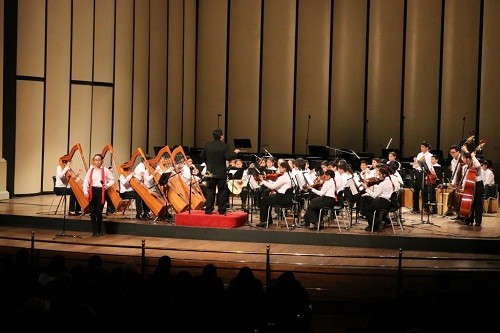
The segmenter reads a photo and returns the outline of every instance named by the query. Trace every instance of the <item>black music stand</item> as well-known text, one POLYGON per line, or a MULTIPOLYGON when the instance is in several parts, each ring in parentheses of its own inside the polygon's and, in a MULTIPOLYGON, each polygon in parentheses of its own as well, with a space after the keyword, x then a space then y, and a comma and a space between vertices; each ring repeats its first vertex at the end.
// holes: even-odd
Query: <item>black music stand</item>
MULTIPOLYGON (((161 175, 158 181, 158 186, 162 186, 163 188, 163 194, 166 199, 167 195, 167 187, 168 181, 172 173, 173 172, 166 172, 162 174, 161 175)), ((167 213, 170 215, 167 211, 168 209, 168 201, 166 201, 165 206, 165 219, 167 222, 171 222, 173 221, 168 221, 168 219, 166 219, 167 213)), ((160 190, 160 188, 157 189, 160 190)))
MULTIPOLYGON (((425 184, 425 180, 426 176, 430 171, 425 160, 423 161, 417 161, 422 171, 421 174, 421 179, 419 180, 421 183, 421 189, 423 189, 425 185, 427 188, 427 220, 424 220, 423 215, 424 207, 425 209, 423 202, 422 202, 421 217, 421 222, 419 223, 411 224, 413 225, 426 224, 438 227, 441 227, 431 222, 430 221, 430 217, 431 195, 431 191, 432 187, 431 184, 425 184)), ((422 201, 425 199, 422 196, 422 201)))
POLYGON ((63 228, 61 232, 62 233, 57 234, 53 239, 56 239, 66 237, 79 238, 83 238, 80 236, 76 235, 72 235, 66 234, 66 198, 69 193, 68 192, 68 184, 65 189, 63 201, 63 228))

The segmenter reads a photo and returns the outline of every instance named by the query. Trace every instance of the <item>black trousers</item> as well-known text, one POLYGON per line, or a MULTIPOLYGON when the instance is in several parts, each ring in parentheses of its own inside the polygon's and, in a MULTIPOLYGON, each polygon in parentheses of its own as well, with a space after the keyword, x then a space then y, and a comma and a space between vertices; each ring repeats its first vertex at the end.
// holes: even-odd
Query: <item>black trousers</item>
MULTIPOLYGON (((371 226, 372 224, 374 214, 376 210, 383 209, 391 209, 391 202, 385 199, 380 197, 376 198, 373 198, 369 196, 362 196, 362 200, 363 202, 361 214, 365 216, 368 222, 368 225, 371 226)), ((378 223, 382 223, 382 221, 375 220, 376 226, 378 223)))
POLYGON ((324 207, 334 207, 337 202, 334 198, 326 196, 318 196, 310 201, 305 213, 304 218, 305 223, 317 223, 320 209, 324 207))
POLYGON ((205 207, 205 212, 210 213, 214 210, 215 198, 216 189, 217 191, 217 204, 219 213, 226 213, 226 208, 228 201, 228 189, 227 185, 226 178, 209 178, 207 181, 207 193, 205 207))
POLYGON ((134 199, 136 203, 136 215, 139 216, 143 215, 143 213, 147 213, 149 212, 149 208, 136 191, 128 191, 120 193, 120 197, 123 199, 134 199))
POLYGON ((470 217, 465 220, 469 223, 475 222, 476 225, 481 225, 482 223, 483 206, 483 202, 484 185, 483 181, 479 181, 475 183, 475 192, 474 199, 471 206, 471 213, 470 217))
POLYGON ((102 227, 102 213, 104 205, 102 202, 102 187, 92 187, 92 199, 90 202, 90 213, 92 228, 92 234, 100 234, 105 231, 102 227))
MULTIPOLYGON (((278 193, 266 196, 261 199, 260 206, 260 222, 266 222, 267 218, 268 210, 269 206, 277 205, 284 206, 291 206, 293 202, 293 193, 286 193, 284 194, 278 193)), ((269 221, 270 225, 273 221, 269 221)))

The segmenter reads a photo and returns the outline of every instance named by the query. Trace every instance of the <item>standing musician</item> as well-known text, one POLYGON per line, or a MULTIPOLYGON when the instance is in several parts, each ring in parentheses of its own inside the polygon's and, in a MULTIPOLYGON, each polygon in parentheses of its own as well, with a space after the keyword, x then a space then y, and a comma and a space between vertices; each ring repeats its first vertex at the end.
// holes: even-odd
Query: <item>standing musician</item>
POLYGON ((115 181, 113 173, 109 169, 102 166, 102 160, 103 156, 100 154, 95 154, 92 160, 93 164, 88 170, 83 183, 83 192, 88 199, 90 204, 90 212, 92 228, 92 236, 95 237, 105 235, 105 231, 102 227, 102 212, 106 198, 105 194, 107 188, 112 187, 115 181))
POLYGON ((425 186, 422 190, 422 197, 426 198, 425 203, 425 208, 426 212, 433 214, 437 214, 436 197, 436 189, 439 177, 440 179, 442 175, 438 174, 441 167, 438 162, 439 158, 437 155, 431 155, 431 164, 429 167, 429 172, 426 176, 425 181, 425 186))
MULTIPOLYGON (((462 187, 462 191, 466 191, 464 188, 469 180, 475 185, 473 193, 474 196, 470 205, 470 216, 465 216, 464 225, 472 225, 475 220, 475 227, 480 227, 482 223, 482 216, 483 210, 482 201, 484 189, 484 184, 482 178, 482 172, 481 165, 477 158, 476 159, 475 147, 465 143, 462 147, 462 161, 464 164, 462 172, 463 176, 463 179, 461 183, 462 187), (469 170, 475 170, 475 175, 474 179, 470 179, 469 174, 469 170)), ((464 200, 463 192, 461 201, 464 200)))
POLYGON ((445 214, 447 216, 454 216, 454 211, 458 211, 459 207, 454 207, 455 199, 455 189, 458 188, 461 177, 461 172, 462 168, 461 161, 460 145, 452 145, 449 150, 449 153, 451 157, 450 167, 451 175, 450 182, 450 186, 453 190, 449 193, 448 200, 448 208, 445 214))
MULTIPOLYGON (((430 152, 431 147, 429 143, 425 141, 423 141, 420 146, 420 152, 414 159, 412 166, 415 172, 414 184, 413 199, 413 208, 412 213, 420 213, 419 203, 420 197, 420 193, 423 189, 425 192, 425 184, 422 184, 426 176, 419 163, 426 163, 428 169, 431 165, 431 158, 432 154, 430 152)), ((422 192, 422 200, 424 200, 424 195, 422 192)))
MULTIPOLYGON (((293 179, 291 174, 291 170, 289 163, 285 161, 279 164, 278 172, 282 174, 273 182, 264 179, 263 176, 259 176, 261 184, 275 193, 273 194, 262 198, 260 204, 260 223, 257 224, 257 227, 264 227, 267 225, 268 211, 269 206, 276 205, 282 205, 284 206, 293 204, 293 179)), ((268 224, 272 224, 271 220, 268 224)))

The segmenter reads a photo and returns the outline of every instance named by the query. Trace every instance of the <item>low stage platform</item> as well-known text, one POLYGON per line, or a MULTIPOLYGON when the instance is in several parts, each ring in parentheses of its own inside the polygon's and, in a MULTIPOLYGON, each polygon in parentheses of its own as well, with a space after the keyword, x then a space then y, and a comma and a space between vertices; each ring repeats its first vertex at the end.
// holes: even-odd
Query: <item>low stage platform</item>
MULTIPOLYGON (((404 230, 396 228, 394 234, 391 227, 387 225, 383 232, 373 233, 363 230, 368 225, 365 219, 356 224, 353 220, 346 220, 348 226, 353 223, 347 230, 341 220, 342 231, 334 223, 319 231, 298 227, 288 230, 284 223, 271 225, 267 228, 257 228, 258 214, 244 212, 240 210, 231 211, 225 216, 220 216, 215 212, 211 215, 205 215, 202 210, 174 214, 175 222, 137 220, 133 209, 104 217, 107 234, 134 235, 138 236, 246 242, 327 246, 343 246, 365 248, 396 249, 402 248, 407 250, 424 251, 459 251, 463 253, 498 253, 500 237, 500 219, 497 213, 484 214, 482 227, 465 226, 449 217, 439 215, 411 214, 407 208, 403 208, 402 213, 404 230)), ((0 201, 0 226, 7 226, 41 229, 61 229, 64 221, 66 230, 76 232, 84 237, 90 237, 91 229, 89 216, 64 216, 61 209, 55 214, 55 205, 48 211, 54 195, 23 196, 0 201)), ((294 224, 289 216, 289 225, 294 224)))

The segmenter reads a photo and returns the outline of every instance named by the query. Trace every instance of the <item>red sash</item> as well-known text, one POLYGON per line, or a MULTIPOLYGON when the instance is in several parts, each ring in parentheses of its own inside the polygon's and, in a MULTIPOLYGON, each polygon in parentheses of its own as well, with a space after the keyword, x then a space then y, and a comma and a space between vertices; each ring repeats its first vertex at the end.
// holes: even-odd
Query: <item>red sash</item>
MULTIPOLYGON (((95 168, 91 168, 89 179, 89 189, 88 194, 89 192, 89 202, 93 201, 92 200, 92 187, 93 183, 92 178, 93 172, 95 168)), ((105 202, 105 189, 103 185, 101 188, 102 189, 101 200, 102 204, 106 203, 105 202)), ((101 183, 103 184, 107 183, 105 181, 105 177, 104 168, 101 168, 101 179, 102 179, 101 183)))

